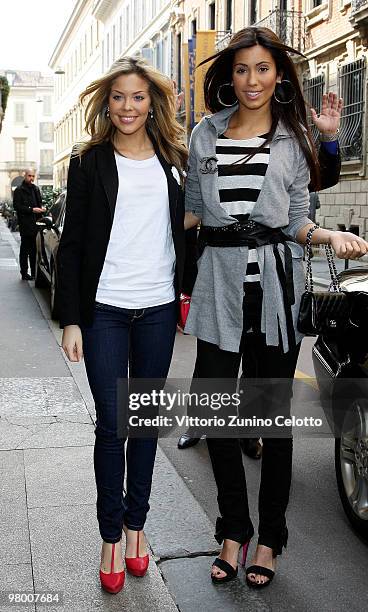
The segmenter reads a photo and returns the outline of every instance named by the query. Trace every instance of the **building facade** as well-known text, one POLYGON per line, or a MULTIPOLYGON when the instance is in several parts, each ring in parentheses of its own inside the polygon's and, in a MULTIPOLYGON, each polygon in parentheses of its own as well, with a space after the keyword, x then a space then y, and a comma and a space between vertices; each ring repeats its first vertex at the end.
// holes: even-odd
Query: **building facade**
POLYGON ((78 100, 80 94, 87 85, 101 74, 101 54, 102 30, 100 21, 94 17, 93 10, 96 0, 78 0, 51 57, 49 64, 54 73, 55 87, 54 113, 55 131, 54 184, 56 189, 65 188, 69 163, 69 157, 73 144, 82 137, 84 126, 83 110, 78 100))
POLYGON ((330 0, 324 1, 304 0, 305 30, 304 53, 308 60, 301 65, 305 96, 312 106, 320 109, 322 94, 328 91, 334 91, 344 99, 344 104, 339 139, 343 163, 340 181, 335 187, 320 194, 321 206, 319 217, 321 224, 330 229, 346 229, 350 227, 364 237, 368 237, 368 181, 367 148, 367 92, 368 88, 367 57, 368 0, 330 0))
POLYGON ((56 188, 62 188, 66 186, 69 157, 73 144, 85 136, 83 110, 78 100, 80 94, 89 83, 100 76, 121 56, 140 54, 167 75, 172 76, 172 43, 170 22, 173 0, 78 0, 51 57, 49 65, 55 74, 55 135, 56 147, 54 165, 54 184, 56 188))
POLYGON ((233 32, 249 25, 261 25, 271 28, 289 45, 304 53, 306 59, 295 59, 307 101, 319 111, 323 92, 334 91, 343 97, 345 102, 340 132, 340 143, 343 160, 341 180, 336 187, 321 194, 320 222, 330 228, 354 226, 354 230, 365 236, 368 232, 367 105, 367 74, 366 63, 368 31, 368 0, 136 0, 78 0, 50 61, 50 67, 62 74, 56 75, 55 100, 56 148, 54 179, 56 187, 64 187, 66 183, 68 160, 72 144, 83 135, 83 114, 78 102, 78 95, 89 82, 106 71, 117 58, 123 55, 140 53, 149 61, 177 82, 179 90, 185 90, 185 105, 177 115, 189 131, 205 112, 200 103, 201 74, 194 70, 198 55, 198 48, 193 52, 193 43, 206 36, 208 52, 225 47, 233 32))
MULTIPOLYGON (((294 57, 307 102, 320 111, 323 92, 332 91, 345 99, 339 136, 342 158, 341 180, 335 187, 320 194, 321 206, 319 217, 320 223, 330 229, 344 229, 351 228, 367 239, 368 234, 368 185, 367 140, 368 135, 367 104, 368 79, 367 62, 368 27, 368 0, 186 0, 175 3, 185 13, 181 26, 184 45, 200 31, 214 29, 216 33, 216 47, 219 51, 227 45, 232 33, 248 25, 258 25, 271 28, 290 46, 304 53, 306 60, 294 57)), ((189 130, 194 124, 187 111, 186 119, 189 130)), ((187 104, 192 102, 187 95, 187 104)))
POLYGON ((37 182, 40 187, 52 185, 53 173, 54 143, 53 104, 53 79, 38 72, 5 70, 0 73, 7 78, 10 88, 0 141, 0 200, 11 200, 14 189, 22 181, 24 171, 31 166, 37 171, 37 182))

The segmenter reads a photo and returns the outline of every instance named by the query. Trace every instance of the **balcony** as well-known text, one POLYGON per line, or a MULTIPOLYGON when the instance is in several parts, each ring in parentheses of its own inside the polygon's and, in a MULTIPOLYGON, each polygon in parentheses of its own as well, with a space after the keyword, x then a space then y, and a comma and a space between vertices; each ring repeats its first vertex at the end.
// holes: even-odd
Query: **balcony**
POLYGON ((26 169, 30 168, 34 168, 38 167, 35 161, 20 161, 14 160, 16 161, 9 161, 5 162, 5 166, 6 170, 10 173, 17 172, 21 175, 26 169))
POLYGON ((275 9, 266 17, 254 24, 254 26, 261 27, 265 27, 270 29, 277 34, 282 41, 287 45, 301 52, 303 51, 304 37, 304 17, 302 12, 291 10, 287 10, 275 9))
POLYGON ((232 36, 232 32, 231 30, 228 30, 224 31, 217 31, 216 34, 216 41, 215 45, 218 52, 221 51, 228 46, 229 43, 232 36))
POLYGON ((100 20, 104 23, 111 11, 115 8, 116 2, 113 0, 95 0, 92 11, 92 15, 94 15, 96 19, 100 20))
POLYGON ((349 20, 354 29, 358 30, 361 37, 362 37, 364 45, 368 47, 368 0, 352 0, 351 7, 351 14, 349 20))

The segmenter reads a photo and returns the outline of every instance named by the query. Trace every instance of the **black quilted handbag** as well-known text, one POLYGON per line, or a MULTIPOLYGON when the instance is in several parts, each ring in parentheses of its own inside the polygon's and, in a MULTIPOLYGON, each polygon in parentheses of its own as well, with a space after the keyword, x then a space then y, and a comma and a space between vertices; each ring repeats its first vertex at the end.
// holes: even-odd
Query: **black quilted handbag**
POLYGON ((351 302, 349 294, 342 291, 338 280, 336 267, 334 262, 332 249, 329 244, 325 245, 325 250, 331 278, 332 291, 314 291, 313 284, 311 256, 311 234, 306 243, 306 278, 305 291, 302 297, 300 307, 297 327, 300 332, 308 336, 325 335, 337 335, 345 332, 349 322, 351 307, 351 302))

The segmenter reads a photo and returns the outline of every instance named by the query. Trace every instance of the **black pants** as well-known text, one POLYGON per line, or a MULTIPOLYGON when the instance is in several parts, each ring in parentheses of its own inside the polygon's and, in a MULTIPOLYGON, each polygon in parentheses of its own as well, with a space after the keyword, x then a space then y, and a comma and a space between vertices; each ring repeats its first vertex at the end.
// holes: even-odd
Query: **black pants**
POLYGON ((30 236, 21 236, 21 240, 19 256, 20 271, 22 276, 27 275, 28 271, 28 258, 32 277, 35 275, 36 253, 36 235, 32 235, 30 236))
MULTIPOLYGON (((244 389, 244 396, 247 404, 247 379, 284 379, 280 388, 275 381, 271 401, 269 396, 263 411, 267 417, 267 409, 289 415, 293 381, 300 345, 286 354, 281 347, 266 346, 265 337, 260 330, 262 290, 258 284, 246 284, 243 307, 244 319, 243 335, 239 353, 225 351, 213 344, 198 339, 197 356, 194 376, 198 378, 223 378, 234 379, 235 385, 242 360, 242 372, 241 385, 244 389), (289 379, 289 383, 285 387, 285 379, 289 379)), ((216 523, 216 539, 220 543, 226 538, 243 543, 253 535, 253 528, 249 515, 246 481, 239 440, 232 438, 207 438, 208 449, 218 490, 218 500, 220 515, 216 523)), ((288 437, 263 437, 261 480, 259 495, 259 534, 258 543, 272 548, 275 554, 280 554, 287 541, 287 532, 285 514, 288 503, 292 468, 292 439, 290 434, 288 437)))

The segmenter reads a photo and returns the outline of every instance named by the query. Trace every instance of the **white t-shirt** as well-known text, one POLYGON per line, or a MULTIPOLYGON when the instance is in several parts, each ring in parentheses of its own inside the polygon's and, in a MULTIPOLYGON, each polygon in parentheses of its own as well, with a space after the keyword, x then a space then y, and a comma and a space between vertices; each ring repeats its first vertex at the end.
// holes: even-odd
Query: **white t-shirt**
POLYGON ((167 181, 165 173, 156 155, 146 160, 132 160, 115 153, 119 182, 115 213, 105 260, 97 290, 96 301, 118 307, 134 309, 151 307, 171 302, 175 299, 174 287, 175 253, 171 228, 167 181))

